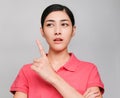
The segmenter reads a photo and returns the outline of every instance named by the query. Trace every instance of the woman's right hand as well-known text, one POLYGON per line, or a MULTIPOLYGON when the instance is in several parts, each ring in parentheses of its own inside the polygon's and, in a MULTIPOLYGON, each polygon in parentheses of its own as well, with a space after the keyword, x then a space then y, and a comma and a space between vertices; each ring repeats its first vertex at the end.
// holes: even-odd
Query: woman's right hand
POLYGON ((33 63, 31 67, 31 69, 35 71, 37 73, 46 81, 50 83, 52 83, 52 82, 56 76, 56 74, 49 61, 47 55, 46 57, 46 53, 45 53, 43 48, 39 40, 36 41, 36 42, 40 52, 41 57, 39 58, 34 59, 33 63))

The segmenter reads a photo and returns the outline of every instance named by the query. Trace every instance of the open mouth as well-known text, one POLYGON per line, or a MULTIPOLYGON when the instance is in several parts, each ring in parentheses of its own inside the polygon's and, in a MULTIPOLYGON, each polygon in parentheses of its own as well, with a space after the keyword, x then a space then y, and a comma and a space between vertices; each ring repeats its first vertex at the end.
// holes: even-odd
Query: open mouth
POLYGON ((61 38, 56 38, 53 40, 55 44, 62 44, 60 43, 64 40, 61 38))
POLYGON ((63 39, 59 38, 55 38, 54 41, 63 41, 63 39))

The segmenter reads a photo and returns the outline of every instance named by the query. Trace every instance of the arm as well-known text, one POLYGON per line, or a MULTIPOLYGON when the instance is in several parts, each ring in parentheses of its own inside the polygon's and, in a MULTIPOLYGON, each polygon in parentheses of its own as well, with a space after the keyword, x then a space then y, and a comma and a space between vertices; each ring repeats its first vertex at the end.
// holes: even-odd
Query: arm
POLYGON ((101 95, 98 94, 101 94, 96 92, 98 92, 97 89, 90 89, 90 90, 88 89, 89 92, 86 92, 86 94, 84 96, 81 94, 71 86, 63 79, 57 74, 56 73, 49 62, 49 61, 39 41, 37 41, 38 46, 40 51, 41 57, 42 58, 35 59, 32 66, 31 67, 34 71, 38 73, 43 79, 49 83, 58 90, 58 91, 63 97, 64 98, 103 98, 101 97, 96 97, 101 95))
MULTIPOLYGON (((59 92, 61 92, 62 94, 65 93, 66 96, 66 93, 68 93, 68 95, 70 95, 71 96, 71 98, 102 98, 102 94, 100 93, 100 91, 98 87, 92 87, 87 89, 87 90, 83 96, 82 95, 79 95, 79 93, 76 92, 75 90, 68 86, 67 88, 67 90, 64 89, 63 87, 60 86, 61 87, 61 90, 58 88, 59 92), (71 94, 72 94, 72 97, 71 94), (69 87, 69 89, 68 88, 69 87), (72 94, 72 93, 74 93, 72 94), (63 89, 62 88, 63 88, 63 89), (67 91, 67 92, 66 91, 67 91), (74 95, 73 95, 74 94, 74 95)), ((25 93, 22 93, 22 92, 16 92, 13 98, 27 98, 27 95, 25 93)), ((70 98, 70 97, 67 97, 67 96, 63 98, 70 98)), ((57 82, 57 81, 56 81, 57 82)), ((54 86, 55 86, 55 85, 54 86)))
POLYGON ((37 40, 37 43, 41 56, 40 58, 34 59, 33 64, 31 67, 31 69, 38 73, 43 79, 55 87, 58 91, 63 97, 64 98, 85 98, 79 93, 65 81, 55 72, 50 63, 42 47, 41 43, 37 40))
POLYGON ((58 91, 63 97, 64 98, 102 98, 102 95, 100 91, 99 87, 92 87, 88 88, 84 94, 84 95, 81 94, 76 90, 72 87, 59 76, 58 75, 54 78, 53 78, 52 82, 49 83, 52 84, 58 91))
POLYGON ((52 84, 52 86, 56 88, 58 91, 63 97, 64 98, 85 98, 77 91, 64 80, 58 75, 57 74, 55 75, 56 77, 52 79, 51 80, 50 84, 52 84))
MULTIPOLYGON (((59 93, 64 97, 62 98, 102 98, 102 95, 100 91, 99 87, 91 87, 87 89, 84 95, 81 94, 75 89, 71 86, 63 79, 53 71, 52 71, 48 74, 51 76, 47 76, 49 77, 45 80, 48 82, 54 87, 56 88, 59 93)), ((40 74, 39 71, 38 74, 40 74)))
POLYGON ((12 97, 15 98, 27 98, 27 94, 20 92, 16 92, 14 96, 12 97))
POLYGON ((87 89, 83 96, 86 98, 92 98, 90 97, 95 98, 102 98, 102 94, 99 87, 91 87, 87 89))

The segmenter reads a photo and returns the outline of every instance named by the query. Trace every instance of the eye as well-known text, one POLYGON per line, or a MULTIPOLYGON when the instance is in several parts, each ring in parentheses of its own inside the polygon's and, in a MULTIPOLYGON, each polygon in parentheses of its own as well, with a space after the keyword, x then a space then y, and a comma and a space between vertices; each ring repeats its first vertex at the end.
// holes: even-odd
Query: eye
POLYGON ((53 27, 55 25, 51 23, 49 23, 45 25, 48 27, 53 27))
POLYGON ((66 27, 70 25, 67 23, 64 23, 60 24, 64 27, 66 27))

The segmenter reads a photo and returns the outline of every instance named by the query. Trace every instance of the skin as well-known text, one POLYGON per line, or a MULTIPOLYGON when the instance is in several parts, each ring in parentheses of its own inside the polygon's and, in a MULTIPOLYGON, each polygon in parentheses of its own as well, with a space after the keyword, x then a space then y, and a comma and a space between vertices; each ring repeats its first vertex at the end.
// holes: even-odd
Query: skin
MULTIPOLYGON (((56 72, 61 66, 62 65, 66 63, 66 61, 68 61, 70 57, 68 50, 68 46, 71 39, 74 36, 76 27, 72 25, 71 21, 67 14, 63 11, 55 11, 51 13, 46 17, 45 22, 43 28, 40 29, 41 31, 42 36, 45 38, 49 46, 48 54, 47 56, 39 40, 36 40, 37 45, 41 56, 40 57, 33 60, 33 64, 31 67, 31 69, 35 71, 38 74, 46 81, 49 83, 58 90, 58 91, 63 97, 64 98, 102 98, 102 95, 100 91, 99 87, 92 87, 88 88, 84 94, 83 95, 81 94, 76 90, 72 87, 57 74, 56 74, 55 70, 56 72), (62 40, 62 41, 59 40, 63 39, 62 40), (54 41, 55 40, 57 41, 54 41), (64 86, 61 86, 62 85, 64 86)), ((20 92, 16 92, 14 96, 14 98, 27 98, 27 95, 24 93, 20 92)))

